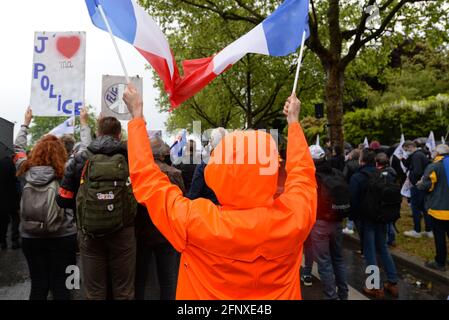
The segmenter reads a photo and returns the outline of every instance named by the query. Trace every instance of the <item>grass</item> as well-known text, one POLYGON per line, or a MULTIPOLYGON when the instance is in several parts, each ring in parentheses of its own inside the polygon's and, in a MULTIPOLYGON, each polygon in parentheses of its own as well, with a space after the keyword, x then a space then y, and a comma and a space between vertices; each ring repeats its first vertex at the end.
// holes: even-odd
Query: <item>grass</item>
MULTIPOLYGON (((424 260, 433 260, 435 256, 435 247, 434 240, 426 237, 418 238, 419 239, 407 237, 406 238, 403 234, 404 231, 413 230, 413 219, 411 215, 411 210, 407 202, 408 201, 404 201, 402 206, 401 213, 401 218, 396 222, 396 226, 399 232, 396 235, 396 242, 397 246, 396 249, 405 253, 413 256, 418 257, 424 260)), ((421 227, 424 231, 424 221, 422 218, 421 227)), ((448 243, 449 248, 449 240, 448 243)))

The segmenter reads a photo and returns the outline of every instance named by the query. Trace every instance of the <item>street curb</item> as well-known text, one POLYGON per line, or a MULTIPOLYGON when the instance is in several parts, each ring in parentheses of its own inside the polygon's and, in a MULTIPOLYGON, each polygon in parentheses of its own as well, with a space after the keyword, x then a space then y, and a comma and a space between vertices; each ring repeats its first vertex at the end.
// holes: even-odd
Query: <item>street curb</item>
MULTIPOLYGON (((402 252, 397 249, 391 249, 390 247, 390 252, 394 259, 399 261, 406 266, 414 270, 419 273, 424 273, 428 276, 443 282, 447 285, 449 285, 449 271, 443 272, 439 271, 428 268, 424 265, 425 261, 417 257, 410 256, 402 252)), ((344 234, 344 237, 350 241, 359 244, 359 240, 358 236, 344 234)))

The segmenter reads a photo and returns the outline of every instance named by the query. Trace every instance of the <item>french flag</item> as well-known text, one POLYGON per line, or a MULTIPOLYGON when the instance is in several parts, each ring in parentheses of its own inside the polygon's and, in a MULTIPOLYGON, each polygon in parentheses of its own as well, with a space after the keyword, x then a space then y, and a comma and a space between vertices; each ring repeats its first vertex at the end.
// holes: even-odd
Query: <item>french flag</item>
POLYGON ((175 81, 179 76, 178 70, 172 53, 166 37, 151 16, 146 13, 142 7, 132 0, 86 0, 86 4, 92 21, 95 26, 107 32, 107 28, 98 7, 101 6, 115 36, 133 45, 152 66, 164 83, 165 90, 169 95, 173 94, 175 81))
POLYGON ((300 45, 302 40, 303 32, 306 31, 306 40, 309 36, 308 19, 309 0, 286 0, 268 17, 253 29, 229 45, 213 57, 191 60, 187 60, 183 62, 184 75, 176 85, 176 89, 170 99, 172 106, 177 106, 198 92, 219 75, 225 71, 247 54, 252 53, 274 56, 285 56, 295 52, 300 45))

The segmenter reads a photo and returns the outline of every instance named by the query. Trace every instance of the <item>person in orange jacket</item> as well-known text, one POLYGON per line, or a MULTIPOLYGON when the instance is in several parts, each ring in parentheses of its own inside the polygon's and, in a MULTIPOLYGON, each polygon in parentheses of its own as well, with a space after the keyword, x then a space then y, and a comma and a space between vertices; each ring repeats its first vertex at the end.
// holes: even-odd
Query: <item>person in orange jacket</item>
POLYGON ((300 102, 295 95, 290 96, 283 107, 289 125, 286 169, 287 175, 284 191, 278 198, 274 198, 277 188, 278 166, 278 152, 273 138, 263 131, 240 131, 227 135, 214 150, 205 171, 206 184, 215 192, 221 206, 216 205, 205 199, 190 200, 184 197, 180 189, 171 183, 154 162, 143 116, 143 104, 141 96, 132 85, 128 85, 123 98, 134 119, 128 123, 128 152, 131 182, 137 201, 145 205, 155 225, 181 255, 181 259, 176 298, 182 300, 206 299, 210 300, 265 299, 301 299, 299 272, 302 258, 303 244, 315 223, 317 202, 315 167, 309 151, 307 142, 299 123, 300 102))

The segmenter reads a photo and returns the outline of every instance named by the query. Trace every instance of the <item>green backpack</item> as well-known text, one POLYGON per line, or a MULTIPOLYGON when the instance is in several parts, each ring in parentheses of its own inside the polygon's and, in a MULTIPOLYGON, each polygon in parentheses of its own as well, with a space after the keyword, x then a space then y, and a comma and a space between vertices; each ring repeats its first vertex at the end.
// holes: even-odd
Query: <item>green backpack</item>
POLYGON ((76 197, 77 209, 77 222, 80 230, 86 235, 93 238, 102 237, 120 230, 124 227, 133 225, 137 209, 137 202, 133 194, 132 188, 129 176, 128 162, 123 154, 116 154, 111 156, 100 154, 92 154, 88 151, 89 155, 81 176, 80 187, 76 197))

